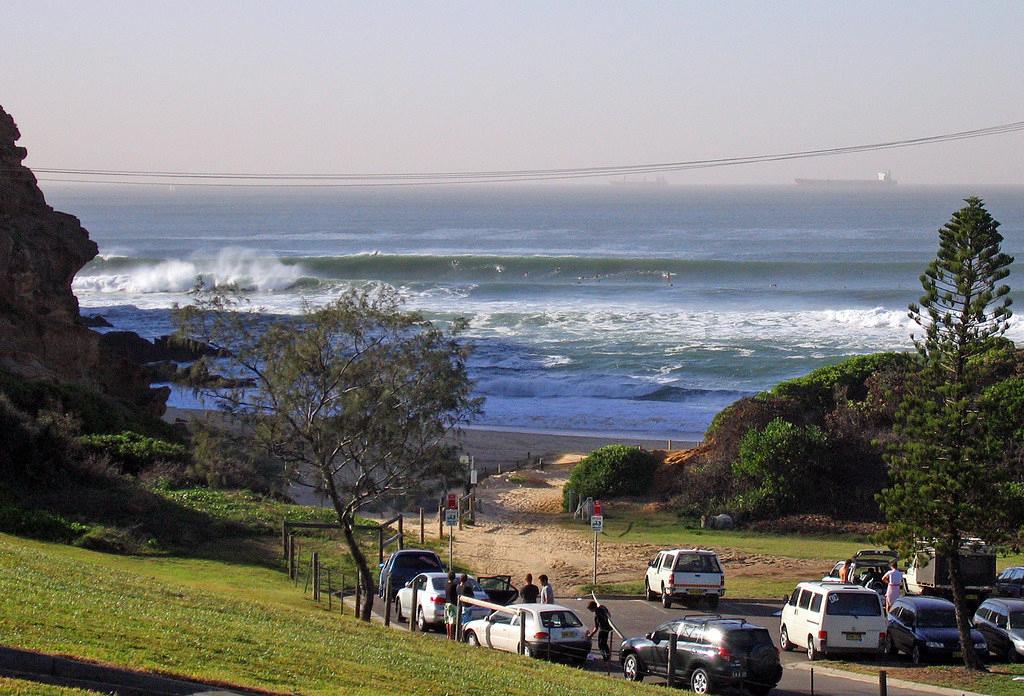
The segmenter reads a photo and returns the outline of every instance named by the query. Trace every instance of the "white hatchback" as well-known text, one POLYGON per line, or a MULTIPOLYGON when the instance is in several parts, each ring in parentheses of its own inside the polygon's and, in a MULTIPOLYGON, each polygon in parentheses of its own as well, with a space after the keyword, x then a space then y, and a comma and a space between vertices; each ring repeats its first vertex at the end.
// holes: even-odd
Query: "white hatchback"
POLYGON ((529 656, 566 660, 578 664, 585 664, 591 645, 584 623, 572 609, 556 604, 533 604, 513 604, 503 611, 495 611, 484 619, 468 622, 463 629, 463 638, 471 645, 488 647, 509 652, 521 652, 529 656), (521 643, 523 621, 525 621, 525 644, 521 643))

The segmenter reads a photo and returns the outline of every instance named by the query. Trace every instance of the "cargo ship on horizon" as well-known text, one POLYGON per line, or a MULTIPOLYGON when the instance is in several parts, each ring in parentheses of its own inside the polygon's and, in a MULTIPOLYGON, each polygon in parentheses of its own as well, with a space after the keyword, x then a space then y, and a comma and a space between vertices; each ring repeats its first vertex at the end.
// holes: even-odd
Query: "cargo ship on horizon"
POLYGON ((877 173, 876 179, 809 179, 799 178, 795 179, 796 185, 819 188, 871 188, 888 187, 896 185, 896 180, 891 177, 891 172, 887 170, 877 173))

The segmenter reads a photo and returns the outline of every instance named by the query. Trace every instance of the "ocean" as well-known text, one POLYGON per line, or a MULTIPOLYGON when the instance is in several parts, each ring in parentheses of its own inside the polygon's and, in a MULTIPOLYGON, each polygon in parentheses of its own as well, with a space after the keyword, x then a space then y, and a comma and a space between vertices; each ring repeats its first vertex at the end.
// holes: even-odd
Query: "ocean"
MULTIPOLYGON (((77 276, 72 284, 85 314, 100 313, 118 328, 152 337, 171 332, 169 307, 188 302, 196 277, 244 286, 255 304, 275 313, 295 313, 304 299, 324 303, 352 286, 381 281, 397 288, 409 306, 442 323, 458 315, 470 319, 466 338, 476 346, 469 364, 479 394, 487 398, 479 426, 666 439, 699 439, 715 414, 732 401, 851 355, 912 348, 906 306, 921 295, 918 277, 937 251, 937 230, 968 195, 981 195, 1002 227, 1004 250, 1018 258, 1008 283, 1024 285, 1024 188, 926 188, 901 185, 883 190, 817 191, 797 187, 741 188, 577 186, 449 187, 373 189, 221 189, 43 185, 50 205, 79 217, 101 251, 77 276)), ((191 394, 177 389, 170 405, 197 406, 191 394)), ((1024 324, 1016 322, 1008 336, 1024 341, 1024 324)))

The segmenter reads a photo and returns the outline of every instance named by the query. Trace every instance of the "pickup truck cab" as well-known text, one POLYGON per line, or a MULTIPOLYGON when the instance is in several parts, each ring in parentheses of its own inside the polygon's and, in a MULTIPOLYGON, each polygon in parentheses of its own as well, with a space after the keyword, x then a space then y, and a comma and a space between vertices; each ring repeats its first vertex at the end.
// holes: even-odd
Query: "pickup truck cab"
POLYGON ((725 593, 725 585, 724 574, 714 551, 703 549, 675 549, 661 551, 650 562, 645 575, 645 594, 648 601, 653 601, 660 596, 663 606, 669 609, 674 601, 686 604, 704 599, 712 609, 717 608, 720 599, 725 593))

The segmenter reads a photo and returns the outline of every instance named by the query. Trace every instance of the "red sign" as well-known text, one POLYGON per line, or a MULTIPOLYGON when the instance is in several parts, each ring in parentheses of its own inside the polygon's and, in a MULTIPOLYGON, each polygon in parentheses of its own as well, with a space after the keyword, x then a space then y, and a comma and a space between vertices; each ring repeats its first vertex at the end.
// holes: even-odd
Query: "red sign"
POLYGON ((594 502, 593 515, 598 515, 596 516, 602 515, 602 505, 600 500, 595 500, 594 502))
POLYGON ((449 493, 447 500, 447 509, 457 509, 458 506, 457 501, 457 494, 453 493, 449 493))

